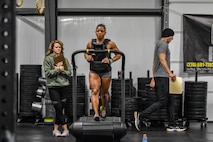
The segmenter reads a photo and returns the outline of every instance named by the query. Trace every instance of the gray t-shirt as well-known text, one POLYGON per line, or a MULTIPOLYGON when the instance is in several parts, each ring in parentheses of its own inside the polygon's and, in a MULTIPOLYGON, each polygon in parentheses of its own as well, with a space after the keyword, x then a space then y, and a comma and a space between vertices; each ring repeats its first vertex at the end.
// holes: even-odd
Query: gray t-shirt
POLYGON ((164 69, 161 63, 160 62, 158 54, 161 53, 165 53, 166 55, 166 59, 169 69, 170 67, 170 51, 168 47, 168 43, 165 42, 161 40, 159 40, 156 44, 155 50, 154 53, 154 73, 153 71, 154 77, 169 77, 167 73, 164 69))

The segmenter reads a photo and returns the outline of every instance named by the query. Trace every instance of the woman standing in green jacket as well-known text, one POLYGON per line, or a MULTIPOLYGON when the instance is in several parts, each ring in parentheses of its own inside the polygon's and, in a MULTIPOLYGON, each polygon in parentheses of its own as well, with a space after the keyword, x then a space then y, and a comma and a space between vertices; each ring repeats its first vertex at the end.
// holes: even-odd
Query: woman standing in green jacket
POLYGON ((65 120, 65 115, 63 114, 66 103, 68 92, 69 94, 69 83, 70 85, 69 79, 71 75, 71 66, 67 58, 64 57, 64 55, 63 50, 64 50, 62 42, 58 40, 54 40, 52 41, 51 41, 45 58, 43 62, 43 65, 49 93, 50 98, 55 109, 56 114, 53 131, 53 136, 69 136, 69 132, 68 128, 67 123, 65 120), (62 134, 59 130, 59 128, 60 124, 63 130, 62 134))

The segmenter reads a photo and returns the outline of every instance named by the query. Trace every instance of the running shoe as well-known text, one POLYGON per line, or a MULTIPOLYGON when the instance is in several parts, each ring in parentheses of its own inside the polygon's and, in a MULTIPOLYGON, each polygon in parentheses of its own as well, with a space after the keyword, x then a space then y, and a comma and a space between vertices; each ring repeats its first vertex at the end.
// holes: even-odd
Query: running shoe
POLYGON ((61 135, 62 137, 66 137, 69 136, 69 130, 64 130, 62 134, 61 135))
POLYGON ((106 118, 106 109, 105 111, 101 105, 100 108, 100 113, 102 118, 106 118))
POLYGON ((142 130, 141 129, 140 118, 140 114, 136 111, 134 112, 135 126, 138 131, 142 130))
POLYGON ((176 126, 169 126, 166 130, 169 132, 182 132, 186 130, 186 127, 176 126))
POLYGON ((53 130, 53 136, 57 137, 61 136, 61 132, 58 130, 53 130))
POLYGON ((101 116, 100 118, 99 114, 95 114, 93 118, 94 118, 95 121, 100 121, 101 120, 101 116))

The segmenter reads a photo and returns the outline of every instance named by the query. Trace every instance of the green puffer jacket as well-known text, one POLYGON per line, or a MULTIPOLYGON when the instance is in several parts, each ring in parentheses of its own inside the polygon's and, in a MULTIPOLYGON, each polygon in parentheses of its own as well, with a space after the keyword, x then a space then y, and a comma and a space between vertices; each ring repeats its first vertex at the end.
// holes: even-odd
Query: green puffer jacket
POLYGON ((54 69, 54 53, 52 53, 50 54, 44 58, 43 65, 44 70, 46 79, 47 83, 46 81, 47 87, 53 88, 51 87, 59 87, 68 86, 70 83, 68 78, 70 78, 72 72, 71 71, 71 66, 67 58, 65 58, 66 63, 67 67, 67 70, 62 71, 59 69, 54 69))

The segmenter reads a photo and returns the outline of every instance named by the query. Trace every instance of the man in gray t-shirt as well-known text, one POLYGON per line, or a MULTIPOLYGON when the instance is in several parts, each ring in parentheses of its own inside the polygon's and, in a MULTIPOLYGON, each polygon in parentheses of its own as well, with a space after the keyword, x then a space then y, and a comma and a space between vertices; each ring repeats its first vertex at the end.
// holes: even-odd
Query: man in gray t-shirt
MULTIPOLYGON (((170 51, 168 47, 168 44, 173 40, 174 32, 171 28, 167 28, 162 31, 162 35, 160 40, 156 43, 154 54, 153 69, 152 68, 153 74, 153 75, 152 79, 150 83, 150 87, 155 88, 157 93, 157 96, 158 100, 142 111, 140 112, 135 111, 134 114, 135 122, 135 126, 138 131, 142 130, 141 129, 141 124, 140 122, 146 123, 145 120, 146 117, 156 111, 165 106, 167 106, 169 98, 169 78, 170 78, 174 81, 176 80, 176 76, 170 69, 170 51)), ((184 131, 185 129, 177 125, 175 118, 174 111, 174 106, 172 102, 171 104, 173 105, 168 105, 168 114, 169 126, 166 131, 184 131)))
POLYGON ((169 77, 169 75, 167 74, 171 72, 170 69, 170 51, 168 47, 168 43, 162 40, 159 40, 156 45, 154 53, 153 70, 153 76, 156 77, 169 77), (162 56, 163 56, 162 59, 163 57, 164 66, 161 62, 159 57, 162 56), (168 73, 167 72, 168 70, 168 73))

